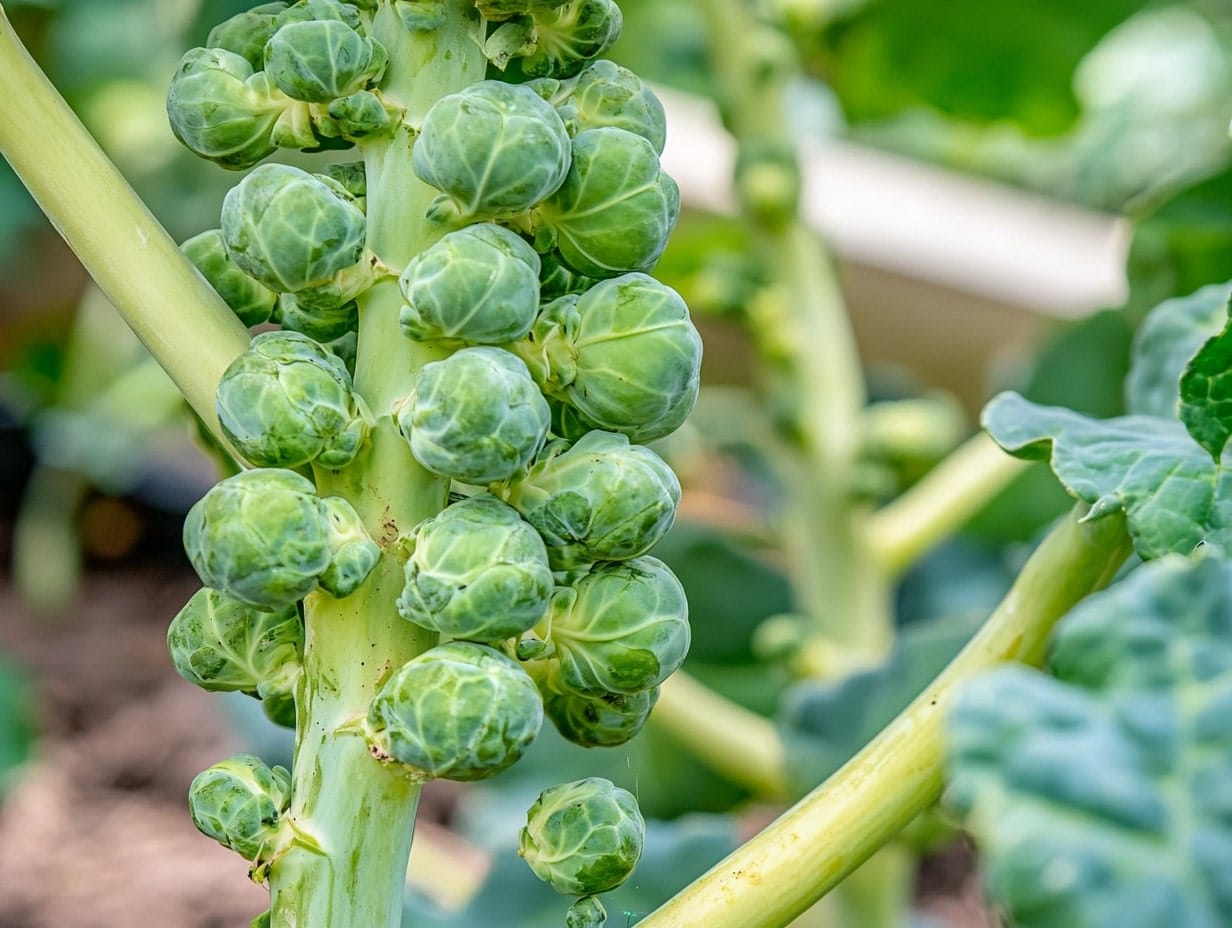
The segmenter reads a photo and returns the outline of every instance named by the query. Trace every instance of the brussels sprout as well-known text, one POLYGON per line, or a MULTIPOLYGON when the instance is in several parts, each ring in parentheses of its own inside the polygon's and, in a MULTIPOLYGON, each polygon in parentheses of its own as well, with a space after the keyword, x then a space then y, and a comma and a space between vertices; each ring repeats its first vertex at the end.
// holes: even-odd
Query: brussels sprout
POLYGON ((659 689, 655 687, 630 694, 608 692, 584 693, 569 689, 561 682, 559 662, 552 660, 536 660, 526 665, 540 692, 546 715, 564 739, 584 747, 613 747, 626 743, 642 729, 659 695, 659 689))
POLYGON ((568 0, 476 0, 476 5, 481 15, 490 20, 498 21, 521 15, 528 15, 548 13, 564 4, 568 0))
POLYGON ((519 852, 537 876, 562 894, 585 896, 612 890, 629 877, 641 856, 644 836, 644 821, 633 795, 604 779, 592 777, 552 787, 544 791, 528 811, 527 824, 520 832, 519 852))
POLYGON ((554 585, 544 545, 538 534, 510 506, 487 494, 454 503, 435 516, 419 524, 410 539, 410 557, 405 566, 405 587, 397 602, 398 611, 405 619, 452 638, 495 642, 519 636, 545 617, 554 585))
POLYGON ((354 459, 369 434, 363 401, 353 392, 351 378, 341 360, 307 336, 291 331, 260 333, 224 372, 217 393, 217 409, 222 429, 236 450, 251 463, 263 467, 294 467, 313 462, 325 468, 342 468, 354 459))
POLYGON ((540 300, 550 301, 569 294, 580 294, 595 284, 598 280, 575 273, 550 254, 540 256, 541 265, 540 278, 540 300))
POLYGON ((355 200, 362 209, 366 207, 367 186, 366 181, 366 168, 363 160, 354 162, 329 164, 322 169, 322 175, 329 178, 342 186, 355 200))
POLYGON ((735 172, 735 187, 744 209, 759 222, 773 228, 780 228, 795 218, 798 208, 802 182, 799 164, 794 149, 789 143, 764 139, 742 140, 738 153, 735 172))
POLYGON ((507 479, 523 470, 543 446, 549 426, 549 408, 521 359, 497 347, 466 348, 441 361, 425 364, 416 375, 413 396, 396 413, 397 424, 420 464, 435 473, 471 484, 486 484, 507 479))
POLYGON ((367 577, 379 560, 380 549, 368 536, 358 515, 349 502, 339 497, 324 497, 321 502, 329 534, 330 562, 318 579, 320 587, 339 599, 350 595, 367 577))
POLYGON ((407 336, 419 340, 455 339, 469 343, 500 344, 520 338, 528 332, 538 310, 540 258, 532 248, 515 233, 498 225, 488 223, 468 226, 449 234, 414 258, 398 280, 406 303, 399 319, 407 336))
POLYGON ((302 620, 294 607, 273 611, 262 611, 211 589, 202 589, 195 594, 171 622, 167 637, 168 649, 177 672, 185 679, 208 691, 221 692, 239 692, 263 698, 291 696, 300 673, 304 631, 302 620))
POLYGON ((298 0, 279 16, 279 25, 315 21, 340 21, 354 30, 360 31, 364 28, 358 5, 344 0, 298 0))
POLYGON ((351 509, 344 499, 320 500, 311 482, 290 470, 256 469, 239 473, 220 482, 190 509, 184 524, 184 546, 203 584, 261 609, 284 609, 314 590, 338 553, 353 561, 357 547, 366 553, 370 566, 374 566, 380 551, 370 540, 353 538, 358 519, 352 510, 342 533, 335 530, 335 513, 351 509))
POLYGON ((566 78, 577 74, 587 62, 605 51, 619 38, 622 27, 622 15, 618 6, 611 0, 569 0, 561 8, 545 13, 534 13, 535 49, 521 60, 522 71, 529 76, 566 78))
POLYGON ((631 132, 649 141, 657 153, 662 153, 666 139, 666 125, 663 107, 658 99, 635 73, 611 61, 599 60, 593 62, 577 75, 563 101, 554 101, 559 108, 563 102, 571 108, 571 120, 578 132, 603 127, 615 127, 631 132))
POLYGON ((254 755, 239 754, 212 766, 196 776, 189 787, 189 807, 194 824, 203 833, 254 862, 266 858, 277 835, 282 814, 289 807, 291 787, 290 775, 284 767, 269 767, 254 755))
POLYGON ((650 268, 661 254, 679 215, 679 191, 674 181, 661 170, 655 149, 649 140, 620 128, 604 127, 581 132, 573 139, 571 164, 565 181, 558 190, 538 207, 539 220, 556 239, 556 247, 562 261, 576 272, 601 279, 650 268))
POLYGON ((623 560, 646 553, 666 532, 673 522, 680 495, 680 484, 671 469, 649 449, 631 444, 625 435, 594 430, 571 446, 562 440, 549 446, 525 476, 505 489, 505 497, 543 536, 554 570, 566 569, 601 560, 623 560))
POLYGON ((569 909, 566 914, 566 928, 602 928, 606 925, 607 913, 599 899, 594 896, 587 896, 577 900, 569 909))
POLYGON ((517 761, 536 736, 542 724, 542 703, 533 682, 517 663, 491 647, 471 642, 455 641, 433 648, 408 662, 391 676, 374 698, 367 717, 375 756, 396 760, 410 767, 424 779, 440 778, 466 781, 483 779, 499 773, 517 761))
POLYGON ((619 563, 599 564, 572 585, 575 596, 557 596, 553 603, 548 637, 554 649, 554 661, 558 661, 560 685, 576 692, 634 694, 659 685, 683 663, 690 641, 687 603, 683 587, 664 563, 652 557, 642 557, 619 563))
POLYGON ((315 20, 284 23, 272 36, 265 47, 265 71, 281 90, 294 99, 316 103, 326 103, 352 94, 379 80, 387 65, 387 55, 383 46, 344 22, 335 19, 315 20))
POLYGON ((242 56, 221 48, 194 48, 184 56, 171 82, 166 105, 171 128, 179 141, 196 154, 229 169, 242 170, 252 166, 273 152, 277 146, 273 138, 275 127, 287 104, 270 93, 262 75, 254 75, 252 67, 242 56))
POLYGON ((220 230, 208 230, 183 242, 180 248, 206 280, 245 325, 250 327, 269 321, 279 296, 242 270, 228 255, 220 230))
POLYGON ((285 1, 263 4, 233 16, 213 28, 208 35, 205 45, 210 48, 222 48, 244 57, 255 71, 263 67, 265 45, 280 26, 280 16, 287 8, 285 1))
MULTIPOLYGON (((390 128, 395 123, 390 111, 374 92, 363 90, 332 101, 328 105, 329 120, 328 124, 332 133, 350 141, 363 141, 390 128)), ((326 122, 318 121, 318 126, 324 134, 326 122)))
POLYGON ((284 330, 301 333, 315 341, 324 344, 358 331, 358 304, 353 301, 332 308, 304 307, 297 295, 281 294, 278 299, 273 321, 278 322, 284 330))
POLYGON ((311 174, 287 165, 271 164, 259 166, 225 196, 222 212, 222 232, 229 254, 246 272, 275 291, 292 293, 327 284, 338 274, 358 264, 364 256, 366 225, 364 213, 341 185, 327 177, 311 174))
POLYGON ((569 136, 556 110, 528 87, 485 80, 438 100, 427 113, 413 151, 413 170, 420 179, 444 193, 433 204, 430 215, 439 220, 493 218, 521 213, 555 192, 565 178, 570 158, 569 136))
POLYGON ((657 439, 677 429, 693 408, 699 387, 702 344, 683 300, 674 290, 643 274, 630 274, 600 282, 580 296, 565 296, 545 306, 527 339, 513 346, 545 393, 570 403, 592 427, 628 434, 632 440, 642 442, 657 439))

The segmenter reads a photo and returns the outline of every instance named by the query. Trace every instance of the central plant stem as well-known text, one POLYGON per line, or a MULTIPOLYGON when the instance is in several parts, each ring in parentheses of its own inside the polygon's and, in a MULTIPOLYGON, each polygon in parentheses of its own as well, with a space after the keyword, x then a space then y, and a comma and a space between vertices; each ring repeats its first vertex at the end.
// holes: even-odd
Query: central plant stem
MULTIPOLYGON (((307 639, 293 769, 292 822, 319 847, 295 846, 270 869, 274 928, 397 928, 401 921, 402 899, 419 789, 395 768, 377 763, 353 728, 383 681, 403 663, 435 644, 435 637, 400 619, 393 604, 402 586, 402 565, 395 555, 396 539, 445 506, 447 483, 419 466, 392 422, 391 406, 410 392, 416 369, 442 354, 403 337, 398 324, 401 297, 395 279, 382 279, 362 297, 355 385, 375 418, 369 449, 343 472, 318 471, 317 479, 321 495, 339 495, 352 503, 383 550, 382 560, 359 591, 341 601, 319 592, 306 600, 307 639)), ((444 232, 423 218, 435 192, 415 178, 410 161, 415 129, 434 101, 484 78, 485 64, 476 36, 479 26, 471 0, 448 0, 444 23, 430 30, 409 30, 388 2, 375 13, 374 34, 389 53, 390 64, 382 91, 387 102, 405 108, 404 124, 393 137, 365 145, 369 247, 387 267, 400 269, 444 232)))

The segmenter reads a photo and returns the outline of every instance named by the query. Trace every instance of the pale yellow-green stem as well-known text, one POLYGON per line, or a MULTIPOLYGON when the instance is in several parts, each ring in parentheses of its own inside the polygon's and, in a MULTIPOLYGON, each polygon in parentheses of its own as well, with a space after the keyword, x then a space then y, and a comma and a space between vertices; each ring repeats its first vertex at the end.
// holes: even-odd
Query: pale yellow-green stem
POLYGON ((866 543, 870 552, 890 576, 899 574, 960 527, 1026 469, 1028 464, 1007 454, 982 431, 956 449, 906 492, 870 517, 866 524, 866 543))
MULTIPOLYGON (((443 353, 404 337, 397 322, 402 300, 396 281, 384 277, 361 297, 355 385, 375 419, 366 451, 344 472, 316 471, 320 493, 348 498, 383 551, 379 564, 358 591, 340 601, 320 592, 306 599, 306 641, 302 689, 297 696, 297 738, 294 758, 291 815, 297 826, 316 840, 321 852, 297 846, 270 868, 272 928, 398 928, 419 790, 398 766, 379 764, 353 726, 389 674, 436 643, 436 636, 400 618, 394 604, 404 582, 396 541, 446 504, 447 481, 424 470, 414 459, 390 416, 394 404, 411 392, 416 370, 443 353)), ((399 270, 446 231, 426 220, 427 206, 437 193, 415 177, 411 165, 415 125, 434 101, 483 78, 486 65, 476 36, 481 24, 470 0, 447 0, 443 25, 428 31, 409 31, 389 2, 382 2, 374 15, 373 34, 389 52, 390 64, 381 89, 387 101, 405 108, 407 122, 390 138, 363 145, 368 195, 367 244, 384 265, 399 270)))
POLYGON ((25 50, 0 5, 0 151, 88 271, 210 429, 222 440, 215 409, 215 392, 224 369, 247 347, 248 335, 242 324, 199 274, 95 142, 25 50))
POLYGON ((638 928, 783 928, 849 875, 938 797, 942 788, 945 751, 944 720, 959 686, 977 674, 1006 661, 1040 662, 1052 627, 1077 601, 1108 583, 1131 551, 1123 515, 1115 514, 1084 523, 1085 506, 1079 506, 1042 542, 982 631, 898 718, 833 776, 758 835, 641 922, 638 928))

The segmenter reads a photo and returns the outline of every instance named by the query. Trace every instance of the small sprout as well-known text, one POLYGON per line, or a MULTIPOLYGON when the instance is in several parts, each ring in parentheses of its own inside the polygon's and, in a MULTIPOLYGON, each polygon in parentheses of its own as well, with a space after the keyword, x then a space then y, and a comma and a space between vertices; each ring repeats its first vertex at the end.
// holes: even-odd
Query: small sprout
POLYGON ((648 140, 657 153, 662 153, 666 138, 665 112, 660 101, 635 73, 608 60, 597 60, 588 65, 571 83, 570 90, 563 100, 553 100, 559 108, 563 103, 571 108, 571 116, 578 132, 604 127, 615 127, 631 132, 648 140))
POLYGON ((387 55, 383 46, 346 23, 336 19, 285 22, 272 36, 265 47, 265 71, 281 90, 294 99, 314 103, 325 103, 354 94, 379 80, 387 64, 387 55))
POLYGON ((533 50, 522 58, 521 66, 524 73, 533 77, 569 78, 575 75, 590 61, 612 46, 620 35, 623 23, 621 11, 613 0, 569 0, 557 10, 533 15, 535 41, 533 50))
POLYGON ((251 696, 291 695, 293 712, 293 688, 300 674, 304 632, 303 622, 294 606, 274 611, 263 611, 211 589, 202 589, 195 594, 171 622, 167 637, 168 648, 177 673, 208 692, 241 692, 251 696))
POLYGON ((624 433, 637 442, 659 439, 678 428, 693 408, 699 390, 702 344, 683 299, 673 289, 643 274, 630 274, 600 282, 580 296, 561 297, 544 308, 527 339, 514 346, 547 396, 570 403, 591 427, 624 433))
POLYGON ((673 522, 680 497, 680 484, 671 469, 649 449, 631 444, 625 435, 594 430, 572 445, 560 440, 549 446, 525 476, 507 488, 506 498, 544 537, 554 569, 561 570, 603 560, 623 560, 646 553, 666 532, 673 522))
POLYGON ((232 170, 243 170, 256 164, 275 150, 274 130, 289 101, 272 89, 262 74, 254 74, 252 67, 242 56, 221 48, 194 48, 184 56, 171 83, 166 104, 171 128, 178 139, 195 154, 232 170))
POLYGON ((580 294, 595 284, 598 280, 575 273, 551 254, 540 256, 541 267, 539 281, 540 299, 545 302, 570 294, 580 294))
POLYGON ((353 593, 372 571, 380 558, 380 549, 368 536, 358 515, 349 502, 339 497, 324 497, 321 501, 328 532, 328 543, 331 553, 329 565, 319 578, 320 587, 336 597, 343 598, 353 593))
POLYGON ((555 192, 565 178, 570 162, 569 134, 555 109, 528 87, 485 80, 438 100, 426 115, 413 152, 413 170, 420 179, 444 193, 433 204, 429 216, 442 221, 470 220, 514 215, 526 211, 555 192))
POLYGON ((327 126, 332 134, 347 140, 357 142, 363 141, 386 131, 394 124, 394 117, 389 109, 374 92, 363 90, 332 101, 328 105, 329 120, 318 123, 323 135, 327 126))
POLYGON ((561 894, 587 896, 614 889, 629 877, 641 856, 645 825, 634 795, 604 779, 592 777, 552 787, 544 791, 528 811, 527 824, 520 833, 519 852, 537 876, 561 894))
POLYGON ((254 755, 239 754, 212 766, 196 776, 189 788, 189 808, 194 823, 200 831, 252 862, 268 860, 273 854, 282 816, 290 802, 291 784, 289 772, 283 767, 269 767, 254 755))
POLYGON ((441 778, 464 781, 484 779, 503 771, 519 759, 536 736, 542 724, 542 703, 532 680, 516 662, 491 647, 471 642, 456 641, 435 647, 406 663, 386 682, 372 702, 368 716, 373 753, 406 764, 421 779, 441 778))
POLYGON ((280 294, 272 321, 278 322, 285 331, 300 333, 321 344, 334 341, 350 333, 356 333, 358 329, 358 304, 353 301, 331 308, 305 307, 298 295, 280 294))
POLYGON ((217 393, 217 409, 222 429, 236 450, 249 462, 260 467, 296 467, 310 462, 332 470, 344 467, 354 459, 368 436, 368 426, 364 402, 353 392, 351 378, 342 360, 307 336, 291 331, 260 333, 224 372, 217 393))
POLYGON ((190 509, 184 524, 184 546, 192 564, 205 585, 261 609, 275 610, 289 607, 315 589, 337 555, 350 563, 376 562, 380 550, 369 539, 353 537, 358 520, 347 501, 337 498, 321 499, 310 481, 290 470, 264 468, 241 472, 220 482, 190 509), (335 522, 349 509, 343 534, 335 530, 335 522))
POLYGON ((210 230, 186 240, 180 248, 210 285, 243 323, 250 327, 269 321, 277 303, 278 295, 245 272, 232 260, 227 252, 220 230, 210 230))
POLYGON ((540 258, 530 246, 516 234, 500 226, 484 222, 451 233, 413 258, 398 281, 405 301, 399 321, 408 337, 420 340, 454 339, 471 344, 505 344, 527 334, 538 310, 540 258))
POLYGON ((545 714, 565 740, 586 747, 613 747, 627 743, 642 729, 659 695, 657 687, 630 694, 608 692, 584 693, 569 689, 560 682, 559 665, 556 661, 538 660, 542 655, 528 653, 523 659, 534 661, 527 666, 538 687, 544 703, 545 714))
POLYGON ((620 563, 598 565, 572 585, 575 596, 558 596, 553 604, 548 637, 554 649, 554 660, 559 662, 560 685, 576 692, 632 695, 659 685, 682 664, 688 650, 690 638, 687 601, 681 584, 667 566, 654 557, 643 557, 620 563))
POLYGON ((365 208, 367 191, 366 168, 363 160, 345 163, 335 163, 324 166, 321 172, 323 176, 328 177, 342 186, 356 201, 361 208, 365 208))
POLYGON ((738 152, 735 173, 735 188, 746 213, 768 228, 781 228, 795 218, 798 210, 802 181, 798 159, 791 145, 777 140, 753 139, 743 141, 738 152))
POLYGON ((678 218, 680 203, 678 186, 660 167, 654 144, 639 135, 612 126, 582 131, 573 139, 571 164, 562 186, 538 207, 539 220, 555 238, 557 251, 562 261, 575 272, 600 279, 650 268, 657 261, 678 218))
POLYGON ((407 620, 450 637, 495 643, 520 636, 546 616, 554 582, 543 543, 533 528, 522 520, 516 511, 489 494, 458 501, 418 526, 410 539, 410 557, 405 567, 405 587, 397 602, 398 612, 407 620))
POLYGON ((607 913, 599 899, 594 896, 587 896, 577 900, 569 909, 566 914, 566 928, 602 928, 606 925, 607 913))
POLYGON ((289 6, 284 1, 263 4, 233 16, 213 28, 208 35, 205 45, 210 48, 221 48, 242 56, 247 60, 254 71, 262 69, 264 62, 264 51, 266 44, 280 26, 280 16, 289 6))
POLYGON ((280 25, 303 22, 318 21, 340 21, 356 31, 362 30, 362 20, 359 12, 360 6, 365 5, 362 1, 358 4, 344 0, 299 0, 280 15, 279 21, 280 25))
MULTIPOLYGON (((329 284, 336 276, 360 263, 364 256, 366 221, 364 212, 342 186, 328 177, 311 174, 289 165, 269 164, 258 167, 225 196, 222 212, 222 233, 229 253, 244 270, 271 289, 285 293, 294 293, 329 284)), ((351 295, 334 305, 349 301, 351 295)))
POLYGON ((441 361, 425 364, 416 375, 413 397, 396 412, 396 422, 419 463, 432 472, 467 483, 482 485, 507 479, 524 470, 542 447, 549 427, 549 408, 522 361, 505 350, 489 347, 466 348, 441 361))

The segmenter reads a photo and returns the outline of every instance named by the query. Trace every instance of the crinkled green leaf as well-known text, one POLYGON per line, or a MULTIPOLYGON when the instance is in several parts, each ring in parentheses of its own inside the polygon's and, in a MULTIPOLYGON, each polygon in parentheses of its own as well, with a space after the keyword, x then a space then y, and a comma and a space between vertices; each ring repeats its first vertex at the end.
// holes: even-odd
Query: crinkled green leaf
POLYGON ((1209 452, 1215 461, 1220 459, 1232 433, 1232 321, 1220 333, 1207 341, 1193 358, 1180 380, 1180 418, 1193 438, 1209 452))
POLYGON ((985 406, 982 425, 1003 448, 1021 458, 1049 461, 1054 473, 1072 495, 1092 505, 1091 518, 1124 509, 1137 553, 1146 560, 1168 553, 1189 553, 1202 541, 1227 550, 1232 543, 1232 491, 1223 464, 1214 461, 1190 436, 1179 421, 1138 414, 1099 421, 1059 407, 1036 406, 1015 393, 1002 393, 985 406))
POLYGON ((976 679, 961 692, 950 720, 950 797, 981 845, 990 893, 1011 912, 1016 928, 1215 928, 1232 924, 1232 607, 1232 567, 1210 558, 1195 560, 1170 557, 1140 569, 1121 584, 1082 603, 1062 624, 1055 644, 1053 668, 1058 680, 1025 668, 1007 667, 976 679))
POLYGON ((1127 408, 1130 413, 1171 419, 1177 416, 1180 403, 1180 379, 1188 363, 1202 345, 1219 331, 1225 320, 1232 284, 1222 283, 1204 287, 1189 295, 1165 301, 1151 311, 1140 327, 1135 340, 1133 365, 1125 384, 1127 408))

